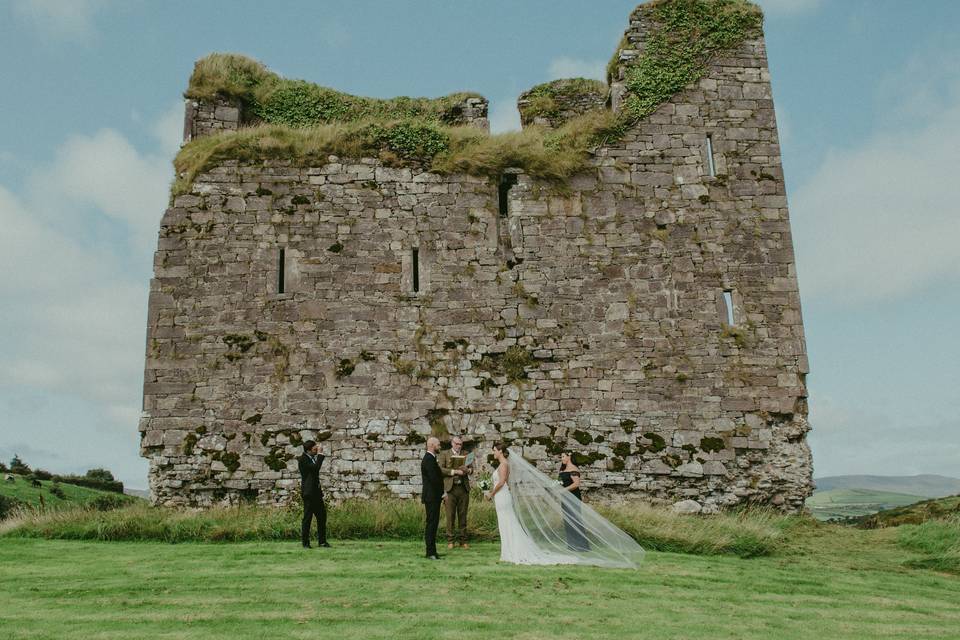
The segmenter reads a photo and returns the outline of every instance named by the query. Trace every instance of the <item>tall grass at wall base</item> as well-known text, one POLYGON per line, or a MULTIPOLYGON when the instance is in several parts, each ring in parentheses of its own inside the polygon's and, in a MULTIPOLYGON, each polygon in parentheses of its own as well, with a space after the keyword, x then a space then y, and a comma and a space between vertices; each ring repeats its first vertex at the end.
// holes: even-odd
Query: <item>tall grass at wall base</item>
MULTIPOLYGON (((197 511, 136 505, 104 512, 81 508, 48 512, 25 511, 0 524, 0 536, 17 537, 111 541, 158 541, 172 543, 300 540, 300 508, 276 508, 252 506, 226 507, 197 511)), ((777 549, 793 518, 766 512, 704 516, 686 516, 641 504, 599 507, 600 512, 631 535, 646 549, 705 555, 729 554, 744 557, 770 555, 777 549)), ((423 508, 416 500, 382 499, 353 499, 329 507, 328 536, 332 539, 420 539, 423 534, 423 508)), ((490 502, 474 499, 471 503, 468 520, 471 539, 489 541, 497 540, 497 525, 494 507, 490 502)))

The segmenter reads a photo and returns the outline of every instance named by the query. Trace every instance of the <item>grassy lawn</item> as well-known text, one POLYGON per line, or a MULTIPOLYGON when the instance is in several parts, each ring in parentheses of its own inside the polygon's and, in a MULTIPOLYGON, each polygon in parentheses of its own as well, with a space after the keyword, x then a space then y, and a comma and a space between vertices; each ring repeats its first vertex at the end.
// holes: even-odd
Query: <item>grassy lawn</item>
POLYGON ((595 638, 703 639, 796 638, 960 638, 960 578, 923 569, 910 569, 903 564, 917 555, 896 545, 896 530, 863 531, 835 526, 810 526, 774 556, 749 559, 650 552, 640 571, 561 567, 520 567, 497 564, 498 544, 485 542, 432 563, 421 558, 421 544, 411 541, 334 541, 334 549, 303 551, 296 542, 195 543, 101 542, 0 538, 0 637, 12 639, 199 638, 394 638, 550 638, 556 640, 595 638))

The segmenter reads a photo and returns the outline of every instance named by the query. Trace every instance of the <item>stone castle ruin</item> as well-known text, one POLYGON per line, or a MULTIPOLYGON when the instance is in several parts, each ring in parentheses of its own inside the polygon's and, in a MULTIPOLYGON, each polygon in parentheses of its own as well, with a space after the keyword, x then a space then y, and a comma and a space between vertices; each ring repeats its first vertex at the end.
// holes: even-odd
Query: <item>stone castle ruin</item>
POLYGON ((334 499, 385 492, 407 498, 420 492, 419 459, 427 436, 461 434, 485 455, 492 440, 508 440, 551 475, 563 450, 575 451, 591 496, 631 494, 655 501, 695 499, 709 509, 753 502, 797 511, 812 490, 805 378, 808 368, 784 182, 760 13, 744 0, 660 0, 637 7, 609 68, 608 83, 577 79, 542 84, 520 96, 524 132, 489 136, 486 99, 469 93, 437 99, 370 100, 278 76, 240 56, 214 55, 198 62, 186 95, 185 144, 176 162, 179 177, 161 223, 149 304, 141 450, 150 463, 151 496, 159 504, 200 506, 244 500, 280 504, 297 498, 296 458, 305 439, 321 440, 329 457, 323 484, 334 499))

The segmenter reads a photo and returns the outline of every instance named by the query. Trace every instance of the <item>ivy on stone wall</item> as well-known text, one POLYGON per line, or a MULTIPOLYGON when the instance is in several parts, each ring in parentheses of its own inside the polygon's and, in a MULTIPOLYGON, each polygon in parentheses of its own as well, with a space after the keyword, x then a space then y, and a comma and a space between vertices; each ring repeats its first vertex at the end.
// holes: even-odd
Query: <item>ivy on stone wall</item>
POLYGON ((643 6, 642 10, 654 26, 645 36, 641 56, 627 65, 624 76, 627 92, 622 111, 634 121, 646 117, 674 95, 703 77, 713 59, 723 52, 736 48, 748 37, 757 33, 762 25, 763 17, 759 8, 745 0, 660 0, 643 6))

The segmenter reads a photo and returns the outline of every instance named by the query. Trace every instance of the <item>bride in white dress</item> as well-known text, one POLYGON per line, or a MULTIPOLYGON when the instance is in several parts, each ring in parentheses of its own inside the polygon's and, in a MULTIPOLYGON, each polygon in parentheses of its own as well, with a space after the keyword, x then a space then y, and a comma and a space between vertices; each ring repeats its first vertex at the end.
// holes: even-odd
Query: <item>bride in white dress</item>
POLYGON ((518 451, 498 443, 492 448, 499 465, 492 478, 493 486, 489 495, 496 507, 501 545, 501 561, 517 564, 543 565, 576 564, 635 569, 643 555, 643 550, 631 537, 610 523, 556 482, 545 476, 523 458, 518 451), (579 534, 576 544, 569 543, 571 529, 579 534))

